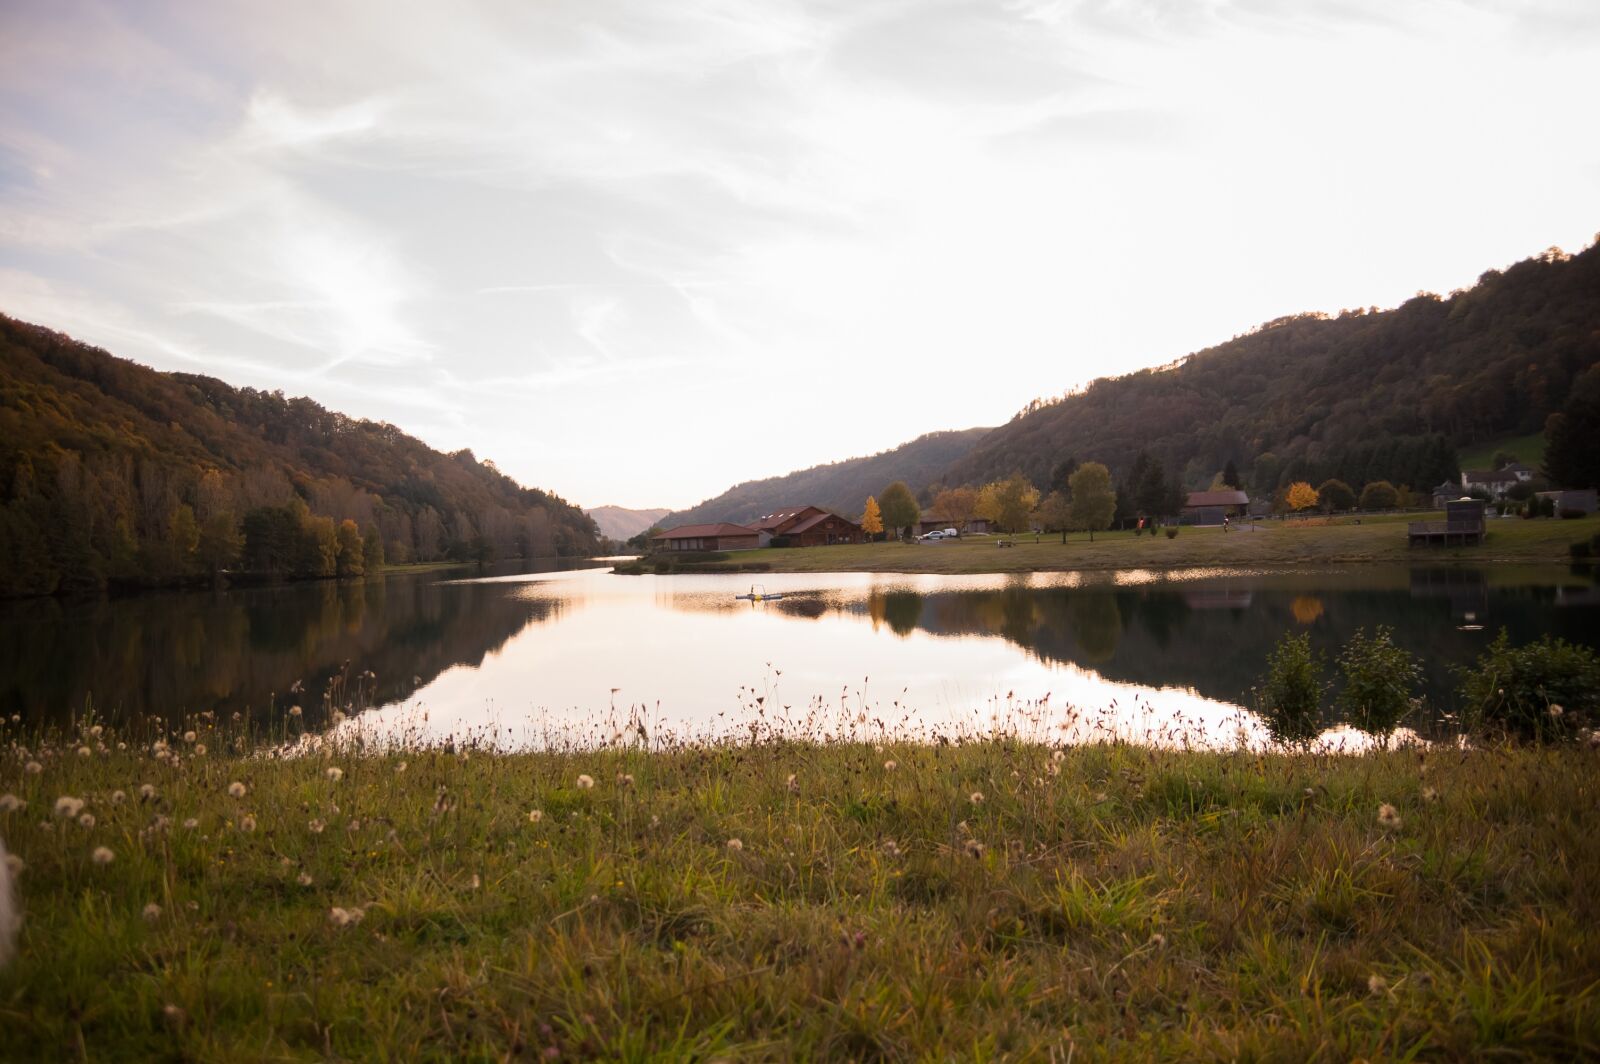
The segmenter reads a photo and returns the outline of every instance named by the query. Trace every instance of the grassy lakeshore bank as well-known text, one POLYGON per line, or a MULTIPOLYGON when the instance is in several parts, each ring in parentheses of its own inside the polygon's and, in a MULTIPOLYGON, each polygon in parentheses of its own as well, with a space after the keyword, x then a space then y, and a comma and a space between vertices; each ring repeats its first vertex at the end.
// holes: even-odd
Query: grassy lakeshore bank
POLYGON ((1567 563, 1569 545, 1592 536, 1600 526, 1600 519, 1490 519, 1484 544, 1460 547, 1409 547, 1405 527, 1407 520, 1441 518, 1443 514, 1367 517, 1358 524, 1350 518, 1269 521, 1225 533, 1219 528, 1183 527, 1177 537, 1135 535, 1130 531, 1096 533, 1092 543, 1086 533, 1071 533, 1064 545, 1059 533, 1005 537, 966 537, 957 541, 909 544, 896 542, 804 548, 773 548, 729 553, 725 560, 697 564, 684 555, 678 572, 846 572, 855 571, 956 574, 1009 572, 1214 567, 1244 568, 1380 562, 1428 565, 1567 563), (1015 547, 998 548, 997 540, 1014 539, 1015 547))
POLYGON ((0 788, 0 833, 20 861, 21 951, 0 977, 0 1056, 9 1059, 1025 1059, 1573 1059, 1600 1053, 1600 843, 1594 749, 1395 750, 1356 757, 1170 751, 1123 745, 1052 749, 1002 740, 958 746, 772 743, 659 752, 320 754, 290 760, 224 754, 235 737, 203 725, 158 760, 149 741, 88 733, 43 741, 8 725, 0 788))

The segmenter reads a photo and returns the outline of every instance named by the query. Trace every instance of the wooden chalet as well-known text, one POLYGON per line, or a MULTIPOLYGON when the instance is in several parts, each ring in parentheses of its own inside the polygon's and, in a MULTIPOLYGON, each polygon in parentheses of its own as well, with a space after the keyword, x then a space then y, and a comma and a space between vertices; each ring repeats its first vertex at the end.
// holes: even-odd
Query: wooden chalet
POLYGON ((865 536, 859 525, 814 505, 782 510, 764 516, 753 522, 753 529, 759 535, 786 546, 815 546, 865 542, 865 536))
POLYGON ((1410 522, 1408 528, 1408 545, 1459 545, 1481 543, 1485 533, 1485 503, 1481 500, 1463 498, 1446 503, 1446 521, 1410 522))
POLYGON ((652 537, 652 544, 659 550, 686 552, 701 551, 726 551, 754 549, 762 545, 762 535, 755 529, 732 523, 717 523, 686 525, 666 530, 652 537))
POLYGON ((1183 516, 1196 525, 1221 525, 1225 517, 1243 515, 1248 508, 1250 500, 1245 492, 1235 489, 1193 492, 1188 494, 1183 509, 1183 516))

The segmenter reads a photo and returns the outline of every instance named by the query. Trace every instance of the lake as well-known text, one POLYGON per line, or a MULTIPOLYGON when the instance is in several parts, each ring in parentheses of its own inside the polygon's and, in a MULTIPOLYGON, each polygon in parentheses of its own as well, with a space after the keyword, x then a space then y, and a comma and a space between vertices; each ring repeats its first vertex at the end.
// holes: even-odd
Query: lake
POLYGON ((1448 732, 1455 668, 1473 660, 1502 626, 1519 642, 1550 633, 1591 646, 1600 643, 1600 591, 1592 576, 1557 567, 1467 569, 1366 566, 1287 572, 1193 571, 947 577, 881 574, 618 576, 594 560, 526 567, 547 571, 455 570, 393 575, 382 579, 76 601, 32 600, 0 605, 0 712, 34 721, 64 721, 87 708, 115 717, 236 711, 269 728, 283 728, 291 703, 305 707, 293 728, 321 729, 340 708, 368 738, 423 742, 473 740, 498 747, 602 742, 675 739, 761 735, 945 738, 1009 731, 1052 742, 1112 736, 1172 744, 1227 745, 1262 734, 1247 706, 1271 644, 1285 632, 1306 632, 1331 657, 1356 628, 1386 625, 1424 662, 1430 711, 1415 727, 1426 735, 1448 732), (740 601, 755 579, 783 599, 740 601))

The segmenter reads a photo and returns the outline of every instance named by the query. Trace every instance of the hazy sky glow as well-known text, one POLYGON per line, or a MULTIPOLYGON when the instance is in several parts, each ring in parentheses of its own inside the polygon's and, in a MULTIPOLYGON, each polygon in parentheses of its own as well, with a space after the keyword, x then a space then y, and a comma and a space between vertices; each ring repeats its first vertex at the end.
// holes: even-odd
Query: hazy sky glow
POLYGON ((1420 288, 1445 292, 1553 244, 1576 251, 1600 231, 1600 3, 1185 0, 760 3, 736 0, 456 3, 99 4, 39 1, 0 6, 0 308, 152 365, 305 395, 354 415, 388 420, 444 449, 470 447, 516 477, 585 505, 686 506, 742 480, 883 449, 930 430, 999 423, 1034 396, 1176 357, 1288 312, 1399 303, 1420 288))

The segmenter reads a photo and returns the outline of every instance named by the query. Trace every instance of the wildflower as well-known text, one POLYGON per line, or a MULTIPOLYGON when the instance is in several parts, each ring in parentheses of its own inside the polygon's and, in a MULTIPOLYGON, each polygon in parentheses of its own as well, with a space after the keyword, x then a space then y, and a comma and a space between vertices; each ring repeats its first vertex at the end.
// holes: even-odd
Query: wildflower
POLYGON ((1367 984, 1369 993, 1375 995, 1384 994, 1388 989, 1388 981, 1382 976, 1373 972, 1369 977, 1367 984))
POLYGON ((98 846, 92 852, 91 857, 95 864, 104 866, 109 864, 115 859, 115 855, 113 851, 107 847, 103 846, 98 846))
POLYGON ((333 782, 338 782, 343 777, 343 770, 336 766, 332 766, 326 769, 325 775, 327 779, 333 782))
POLYGON ((88 729, 88 733, 91 737, 98 738, 103 734, 103 726, 99 725, 95 725, 88 729))
POLYGON ((202 743, 196 744, 194 752, 196 756, 205 756, 207 752, 207 748, 205 744, 202 743))
POLYGON ((352 835, 358 833, 362 824, 358 819, 352 819, 347 824, 347 832, 352 835))
POLYGON ((16 794, 8 793, 0 796, 0 812, 10 813, 25 808, 26 802, 15 795, 16 794))
POLYGON ((901 852, 897 844, 894 840, 890 839, 884 842, 882 846, 882 850, 887 857, 894 858, 900 856, 901 852))
POLYGON ((307 873, 303 872, 298 875, 297 880, 298 884, 304 887, 310 887, 313 883, 313 878, 307 873))
POLYGON ((303 712, 302 707, 295 705, 290 707, 288 712, 290 717, 296 718, 301 717, 303 712))
POLYGON ((25 766, 25 773, 32 775, 39 775, 43 770, 43 766, 37 761, 29 760, 25 766))
POLYGON ((634 784, 634 778, 632 774, 618 772, 616 780, 618 785, 625 788, 630 787, 634 784))
POLYGON ((396 765, 395 770, 396 774, 404 773, 407 769, 409 763, 402 761, 396 765))
POLYGON ((793 795, 799 793, 799 786, 796 774, 791 773, 787 776, 786 783, 786 790, 793 795))
POLYGON ((95 825, 96 819, 92 813, 85 812, 78 817, 78 822, 84 829, 92 829, 95 825))
POLYGON ((229 795, 236 799, 244 797, 247 792, 246 786, 241 781, 234 781, 229 784, 227 790, 229 795))
POLYGON ((251 814, 247 814, 240 818, 239 826, 241 830, 247 833, 251 833, 255 831, 257 826, 256 818, 251 814))
POLYGON ((325 822, 319 818, 315 818, 308 822, 308 829, 314 834, 321 834, 325 829, 325 822))
POLYGON ((1385 803, 1380 806, 1378 814, 1378 821, 1384 828, 1397 829, 1401 826, 1402 820, 1396 808, 1392 804, 1385 803))
POLYGON ((480 889, 481 885, 481 878, 479 874, 475 873, 471 876, 470 885, 470 889, 475 890, 480 889))
POLYGON ((142 801, 151 801, 156 799, 157 795, 156 789, 153 785, 146 783, 139 786, 139 794, 142 801))
POLYGON ((162 913, 162 909, 160 905, 154 902, 150 902, 145 905, 142 910, 142 918, 148 922, 154 922, 159 919, 162 913))
POLYGON ((77 750, 78 756, 85 758, 90 757, 92 753, 91 749, 87 746, 80 746, 77 750))
POLYGON ((112 804, 117 805, 123 804, 126 799, 126 795, 124 791, 117 789, 111 795, 111 800, 112 804))
POLYGON ((528 819, 530 823, 539 824, 542 820, 544 815, 541 809, 533 809, 528 814, 528 819))
POLYGON ((1158 932, 1152 934, 1148 943, 1154 948, 1158 950, 1165 947, 1166 941, 1165 936, 1158 932))
POLYGON ((577 778, 576 783, 577 787, 583 790, 592 789, 594 785, 594 781, 592 777, 586 774, 580 774, 577 778))
POLYGON ((1551 704, 1548 709, 1549 716, 1554 719, 1558 719, 1563 715, 1564 711, 1562 706, 1558 704, 1551 704))
POLYGON ((174 1004, 166 1004, 163 1009, 163 1016, 171 1025, 182 1025, 186 1020, 186 1013, 182 1008, 174 1004))
POLYGON ((893 772, 897 767, 897 762, 892 759, 884 761, 883 766, 884 770, 888 772, 893 772))
POLYGON ((62 796, 57 799, 54 808, 55 813, 58 817, 73 818, 78 816, 85 804, 83 800, 69 796, 62 796))
POLYGON ((1065 756, 1065 750, 1057 749, 1052 752, 1051 760, 1058 763, 1064 760, 1065 756))
POLYGON ((197 733, 192 730, 188 730, 183 735, 183 740, 185 743, 192 744, 196 742, 197 738, 197 733))
POLYGON ((330 922, 339 927, 343 927, 359 923, 364 917, 364 910, 355 906, 349 909, 341 907, 332 907, 330 911, 330 922))
POLYGON ((738 838, 731 838, 727 840, 726 847, 730 852, 741 852, 743 848, 743 842, 738 838))
POLYGON ((1439 796, 1437 791, 1431 787, 1427 787, 1421 792, 1421 796, 1424 802, 1432 803, 1436 801, 1439 796))
POLYGON ((980 859, 984 854, 986 847, 976 839, 970 838, 965 840, 964 847, 966 854, 975 859, 980 859))
POLYGON ((167 816, 158 814, 152 820, 147 830, 152 833, 159 833, 170 829, 171 823, 171 819, 167 816))
POLYGON ((981 791, 973 791, 969 797, 970 802, 974 804, 981 804, 985 801, 985 797, 981 791))

